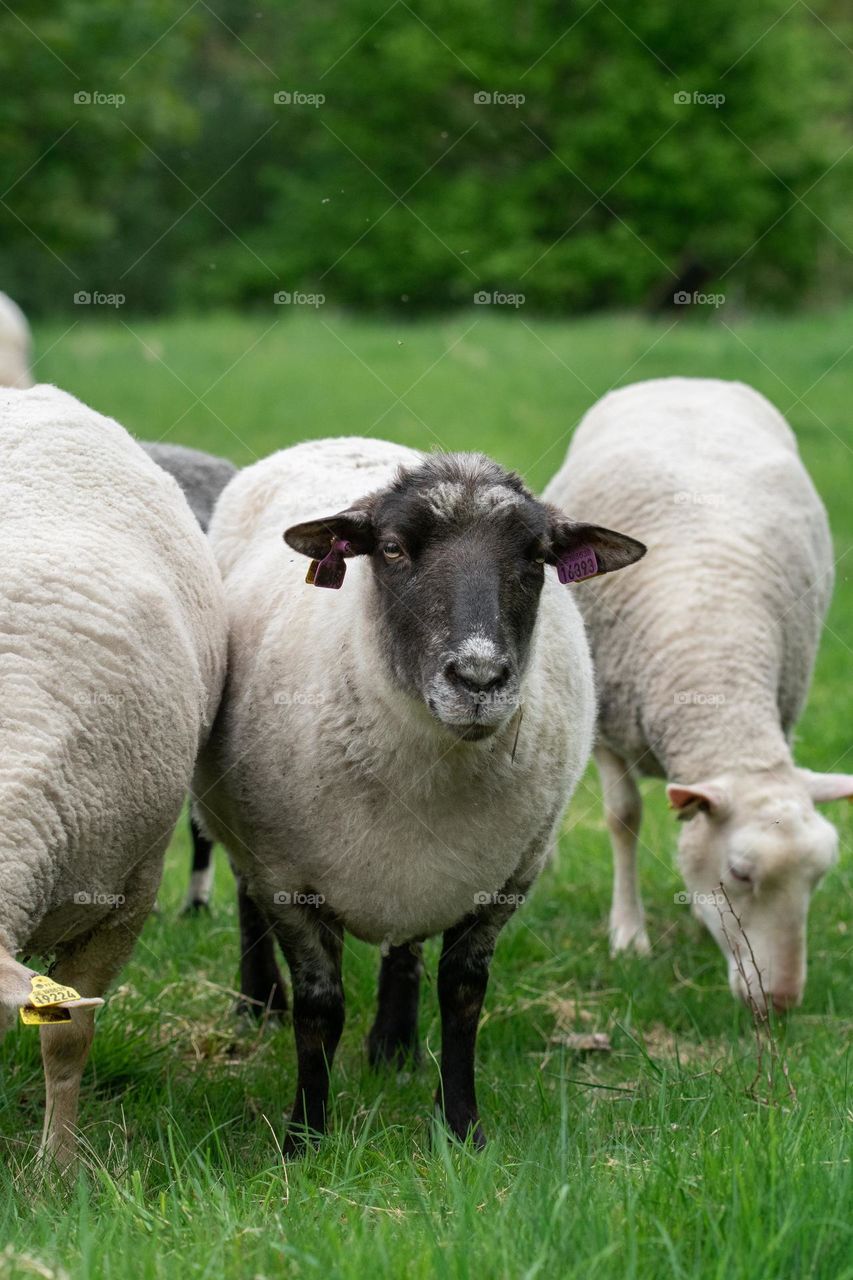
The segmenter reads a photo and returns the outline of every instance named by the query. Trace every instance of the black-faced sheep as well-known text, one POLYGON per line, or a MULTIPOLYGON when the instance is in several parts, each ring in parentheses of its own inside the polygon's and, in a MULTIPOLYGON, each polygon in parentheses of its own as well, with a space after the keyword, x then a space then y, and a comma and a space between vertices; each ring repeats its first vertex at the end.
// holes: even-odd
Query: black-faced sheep
POLYGON ((482 1144, 474 1083, 475 1038, 495 940, 547 860, 562 811, 588 759, 595 713, 592 670, 582 624, 566 581, 627 566, 644 552, 640 542, 591 524, 581 524, 536 500, 517 477, 481 455, 424 455, 374 439, 313 441, 279 453, 242 472, 222 494, 209 533, 224 579, 230 630, 229 687, 213 734, 201 758, 195 786, 211 831, 224 843, 280 943, 291 971, 298 1079, 286 1150, 298 1152, 307 1132, 324 1129, 331 1065, 345 1015, 340 963, 345 930, 383 947, 378 1011, 369 1039, 371 1061, 396 1060, 415 1049, 421 940, 437 933, 445 935, 437 982, 442 1022, 441 1080, 437 1100, 452 1134, 482 1144))

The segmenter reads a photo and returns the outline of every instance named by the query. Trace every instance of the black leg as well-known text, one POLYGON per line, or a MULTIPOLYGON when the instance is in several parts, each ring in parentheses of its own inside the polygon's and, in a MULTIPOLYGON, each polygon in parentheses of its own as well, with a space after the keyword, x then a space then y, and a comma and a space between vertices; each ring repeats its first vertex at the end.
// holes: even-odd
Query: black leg
POLYGON ((191 874, 186 900, 181 914, 188 915, 208 910, 212 884, 212 859, 213 843, 204 833, 190 811, 189 821, 192 850, 191 874))
POLYGON ((418 1035, 418 1016, 420 985, 422 970, 422 948, 419 942, 390 948, 381 961, 379 979, 377 1013, 368 1038, 368 1059, 373 1068, 388 1062, 402 1068, 408 1061, 417 1062, 419 1056, 418 1035))
POLYGON ((270 924, 249 895, 242 880, 237 877, 237 888, 241 951, 240 978, 241 999, 238 1004, 239 1013, 248 1013, 259 1019, 266 1014, 282 1015, 287 1012, 288 1004, 285 983, 276 960, 274 934, 270 924))
POLYGON ((344 995, 341 976, 343 929, 333 917, 325 915, 321 906, 288 906, 276 916, 276 933, 290 968, 293 999, 293 1017, 298 1069, 296 1095, 284 1143, 284 1155, 291 1156, 302 1154, 308 1142, 325 1132, 331 1068, 344 1023, 344 995))
POLYGON ((490 963, 499 932, 524 897, 523 888, 510 882, 493 901, 481 906, 445 933, 438 974, 438 990, 442 1029, 440 1083, 435 1102, 452 1134, 463 1141, 470 1136, 475 1146, 482 1149, 486 1140, 479 1119, 475 1085, 475 1053, 478 1024, 488 981, 490 963))

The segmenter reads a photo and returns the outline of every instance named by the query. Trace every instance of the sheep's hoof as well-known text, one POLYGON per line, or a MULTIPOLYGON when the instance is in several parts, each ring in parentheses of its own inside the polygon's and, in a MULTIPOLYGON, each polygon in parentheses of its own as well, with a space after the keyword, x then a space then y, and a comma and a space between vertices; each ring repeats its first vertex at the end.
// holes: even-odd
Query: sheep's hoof
POLYGON ((201 899, 194 899, 186 902, 179 914, 179 918, 196 918, 202 915, 211 915, 211 909, 208 901, 201 899))
POLYGON ((652 948, 644 924, 640 922, 631 922, 626 924, 610 925, 610 955, 614 956, 626 952, 633 952, 640 955, 648 955, 652 948))
POLYGON ((286 1131, 282 1148, 282 1154, 285 1160, 291 1160, 303 1158, 319 1148, 322 1135, 314 1130, 309 1129, 303 1124, 296 1124, 290 1123, 286 1131))
POLYGON ((421 1058, 420 1045, 416 1037, 410 1039, 397 1037, 378 1031, 374 1027, 367 1038, 367 1054, 370 1067, 376 1071, 389 1066, 397 1070, 403 1070, 417 1067, 421 1058))
POLYGON ((254 998, 244 993, 235 1002, 233 1008, 234 1015, 238 1020, 255 1023, 266 1021, 284 1022, 289 1012, 289 1006, 285 989, 276 985, 269 993, 265 999, 254 998))
POLYGON ((479 1119, 475 1117, 457 1122, 452 1120, 439 1112, 439 1118, 447 1135, 453 1142, 457 1142, 478 1152, 483 1150, 487 1144, 487 1139, 479 1119))
POLYGON ((80 1158, 76 1143, 70 1137, 61 1140, 57 1146, 43 1140, 39 1148, 35 1164, 38 1176, 43 1183, 57 1187, 65 1186, 75 1178, 80 1168, 80 1158))
POLYGON ((487 1139, 480 1123, 478 1121, 472 1128, 468 1128, 464 1134, 454 1134, 459 1140, 465 1143, 469 1142, 475 1150, 480 1151, 484 1149, 487 1144, 487 1139))

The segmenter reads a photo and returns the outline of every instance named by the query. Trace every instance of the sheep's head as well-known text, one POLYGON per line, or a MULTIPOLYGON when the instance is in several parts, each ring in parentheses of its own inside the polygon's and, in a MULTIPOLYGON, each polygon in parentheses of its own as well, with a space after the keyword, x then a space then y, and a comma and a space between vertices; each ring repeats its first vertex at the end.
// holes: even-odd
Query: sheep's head
POLYGON ((401 470, 390 485, 335 515, 294 526, 283 535, 289 546, 319 562, 313 579, 317 585, 341 586, 347 556, 370 556, 375 609, 385 657, 397 684, 424 703, 433 717, 458 737, 472 742, 488 736, 512 718, 518 706, 547 565, 554 566, 564 583, 626 567, 644 555, 645 546, 630 537, 590 524, 573 521, 556 508, 535 499, 518 476, 479 454, 436 454, 414 469, 401 470))
POLYGON ((695 914, 705 923, 726 957, 732 993, 763 1013, 765 1002, 782 1012, 800 1003, 806 978, 806 921, 812 892, 836 859, 838 842, 836 829, 814 809, 814 803, 853 797, 853 777, 837 774, 817 774, 787 766, 774 771, 723 775, 712 780, 689 785, 669 784, 669 801, 686 823, 679 841, 679 861, 695 914))

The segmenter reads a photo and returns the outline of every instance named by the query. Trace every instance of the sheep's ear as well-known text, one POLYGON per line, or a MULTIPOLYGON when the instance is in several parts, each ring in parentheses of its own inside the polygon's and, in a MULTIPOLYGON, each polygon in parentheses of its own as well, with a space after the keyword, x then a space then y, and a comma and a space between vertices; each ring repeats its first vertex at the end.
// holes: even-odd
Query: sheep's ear
POLYGON ((804 769, 797 769, 797 774, 804 783, 813 803, 825 803, 844 799, 853 800, 853 776, 839 773, 819 773, 804 769))
POLYGON ((708 782, 687 785, 673 782, 667 786, 667 794, 671 809, 676 810, 676 817, 681 821, 688 820, 701 811, 716 817, 724 816, 729 806, 729 798, 725 786, 720 782, 708 782))
POLYGON ((16 1012, 18 1008, 28 1003, 32 994, 31 980, 34 973, 19 963, 0 947, 0 1030, 16 1012))
POLYGON ((548 506, 548 532, 550 547, 545 559, 557 567, 559 580, 564 583, 578 582, 623 568, 636 562, 646 553, 645 545, 632 537, 594 524, 572 521, 555 507, 548 506))
POLYGON ((285 531, 284 540, 294 550, 312 559, 320 560, 328 554, 333 543, 337 541, 350 543, 349 555, 371 554, 375 545, 375 536, 371 511, 367 507, 359 505, 330 516, 294 525, 285 531))

